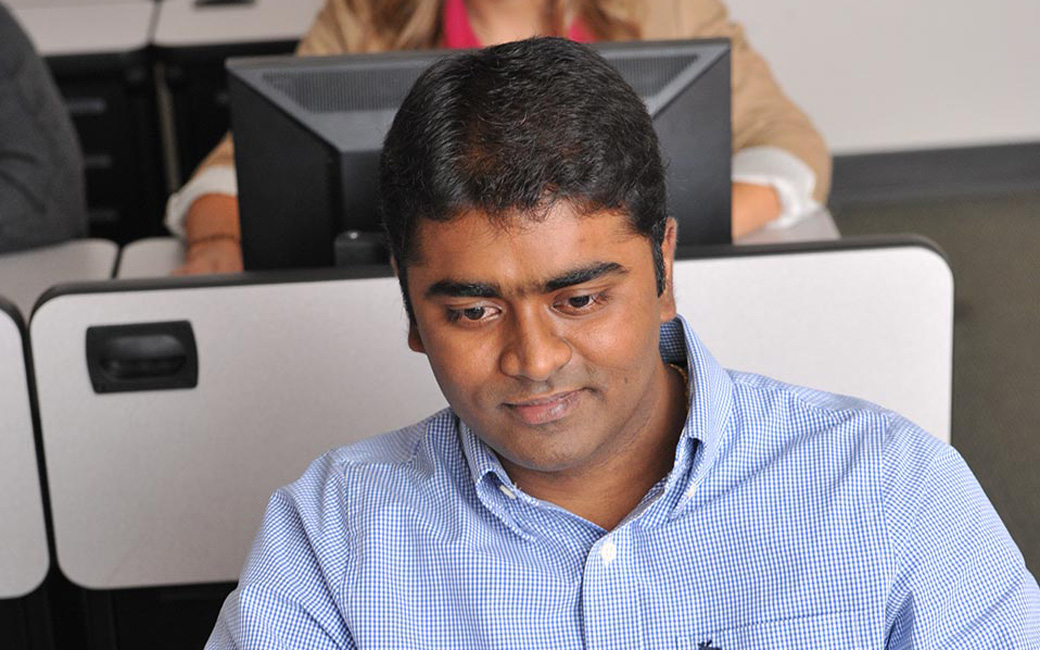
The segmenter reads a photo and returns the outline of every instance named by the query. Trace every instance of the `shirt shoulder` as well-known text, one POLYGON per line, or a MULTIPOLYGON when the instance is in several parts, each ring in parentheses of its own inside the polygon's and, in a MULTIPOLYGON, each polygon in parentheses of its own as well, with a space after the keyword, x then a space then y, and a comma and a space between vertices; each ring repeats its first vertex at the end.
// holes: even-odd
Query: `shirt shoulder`
POLYGON ((880 519, 880 534, 875 539, 886 592, 885 620, 895 647, 956 647, 960 639, 983 638, 1001 641, 1001 647, 1036 647, 1040 609, 1037 586, 1016 546, 967 464, 957 451, 900 414, 862 399, 796 386, 756 375, 732 372, 742 436, 750 440, 749 447, 762 447, 762 439, 775 438, 769 456, 794 455, 812 466, 812 475, 854 476, 861 487, 855 494, 880 519))
POLYGON ((898 413, 864 399, 791 384, 761 375, 729 370, 729 374, 733 382, 738 416, 767 418, 777 427, 796 435, 833 433, 835 423, 856 423, 849 431, 857 435, 871 435, 881 442, 897 426, 908 426, 928 436, 898 413))
POLYGON ((446 408, 415 424, 393 431, 385 433, 334 449, 329 454, 334 464, 345 469, 363 467, 369 465, 406 465, 414 461, 422 451, 422 444, 428 436, 454 436, 456 431, 456 419, 453 412, 446 408))
POLYGON ((811 439, 821 444, 845 444, 854 446, 862 460, 871 463, 880 494, 891 498, 901 487, 919 480, 944 462, 954 459, 964 463, 954 449, 899 413, 864 399, 791 384, 756 374, 729 371, 734 383, 738 417, 757 430, 768 429, 781 438, 794 439, 811 439))

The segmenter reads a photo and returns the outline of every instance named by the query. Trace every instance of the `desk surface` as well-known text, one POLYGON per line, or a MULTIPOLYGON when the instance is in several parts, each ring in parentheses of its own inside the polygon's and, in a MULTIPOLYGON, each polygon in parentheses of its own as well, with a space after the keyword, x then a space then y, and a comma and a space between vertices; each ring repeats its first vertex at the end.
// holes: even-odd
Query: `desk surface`
POLYGON ((160 3, 153 43, 160 47, 176 48, 252 42, 299 40, 309 28, 324 0, 256 0, 250 4, 196 6, 193 0, 165 0, 160 3))
POLYGON ((5 4, 11 8, 65 7, 91 7, 103 4, 132 4, 151 5, 155 4, 157 0, 5 0, 5 4))
POLYGON ((741 245, 775 244, 814 241, 836 240, 840 238, 840 233, 831 214, 824 208, 820 208, 800 221, 787 227, 775 228, 766 227, 750 233, 734 242, 741 245))
POLYGON ((153 278, 166 276, 184 262, 185 247, 182 241, 173 237, 159 237, 142 239, 126 245, 121 251, 119 265, 115 276, 120 279, 153 278))
POLYGON ((30 317, 36 301, 50 286, 70 282, 105 280, 112 277, 118 254, 118 246, 111 241, 98 239, 83 239, 31 250, 0 255, 0 295, 8 299, 19 309, 27 321, 30 317))
POLYGON ((30 37, 41 56, 56 56, 115 53, 139 50, 149 45, 151 40, 153 18, 157 10, 155 3, 150 0, 117 0, 110 2, 75 0, 23 0, 12 5, 13 12, 30 37))
MULTIPOLYGON (((143 239, 132 243, 123 248, 116 277, 122 279, 164 277, 183 263, 184 247, 180 240, 171 237, 143 239)), ((790 227, 773 229, 763 229, 752 233, 740 239, 735 243, 742 245, 777 244, 840 239, 840 234, 832 217, 826 209, 820 210, 790 227)))

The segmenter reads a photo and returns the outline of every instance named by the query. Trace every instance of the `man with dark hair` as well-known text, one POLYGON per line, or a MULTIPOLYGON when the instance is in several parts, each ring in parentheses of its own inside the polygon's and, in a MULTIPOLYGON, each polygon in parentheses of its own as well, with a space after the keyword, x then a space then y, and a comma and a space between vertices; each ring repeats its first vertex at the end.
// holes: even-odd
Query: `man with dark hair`
POLYGON ((583 46, 557 39, 534 39, 452 57, 433 66, 417 83, 400 110, 386 141, 381 176, 386 228, 410 320, 409 345, 426 356, 451 407, 413 426, 325 454, 299 481, 275 493, 239 586, 224 605, 210 648, 527 648, 953 648, 979 642, 1002 648, 1040 647, 1040 591, 1001 522, 958 454, 896 414, 859 401, 722 369, 675 311, 671 279, 677 232, 665 212, 663 173, 653 128, 639 100, 609 65, 583 46))

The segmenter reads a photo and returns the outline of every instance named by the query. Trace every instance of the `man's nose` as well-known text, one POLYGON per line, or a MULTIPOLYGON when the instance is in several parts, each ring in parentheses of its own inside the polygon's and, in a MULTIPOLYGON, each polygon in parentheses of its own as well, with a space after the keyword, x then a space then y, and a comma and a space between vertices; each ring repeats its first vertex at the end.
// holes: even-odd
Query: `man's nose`
POLYGON ((514 311, 512 315, 511 334, 501 355, 500 366, 502 372, 510 376, 538 382, 547 381, 560 369, 570 361, 573 351, 570 344, 558 329, 558 324, 553 323, 551 316, 537 313, 536 309, 520 311, 514 311))

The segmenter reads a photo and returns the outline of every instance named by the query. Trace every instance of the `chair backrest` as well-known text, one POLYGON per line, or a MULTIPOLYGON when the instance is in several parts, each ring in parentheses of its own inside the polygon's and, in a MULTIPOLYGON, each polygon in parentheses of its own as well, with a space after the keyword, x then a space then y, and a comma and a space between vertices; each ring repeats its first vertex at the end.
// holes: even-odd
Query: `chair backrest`
POLYGON ((0 601, 22 597, 38 589, 48 571, 50 562, 45 525, 43 501, 34 436, 28 376, 26 366, 22 318, 12 304, 0 297, 0 601))
MULTIPOLYGON (((327 449, 417 421, 445 404, 424 357, 406 349, 406 322, 396 282, 386 272, 342 269, 222 278, 116 282, 59 289, 45 297, 32 318, 31 331, 58 559, 62 571, 79 586, 106 589, 235 581, 271 491, 297 477, 311 460, 327 449), (87 362, 87 338, 115 340, 122 336, 158 336, 156 367, 183 373, 181 388, 96 393, 87 362), (195 387, 190 386, 191 347, 197 352, 195 387), (88 328, 151 324, 128 330, 88 328)), ((676 281, 681 310, 724 364, 894 405, 944 439, 949 435, 952 337, 952 278, 943 258, 919 239, 861 243, 841 242, 822 246, 684 251, 701 256, 677 262, 676 281)), ((113 344, 90 357, 95 360, 128 347, 113 344)), ((127 367, 102 359, 100 371, 127 367)))

